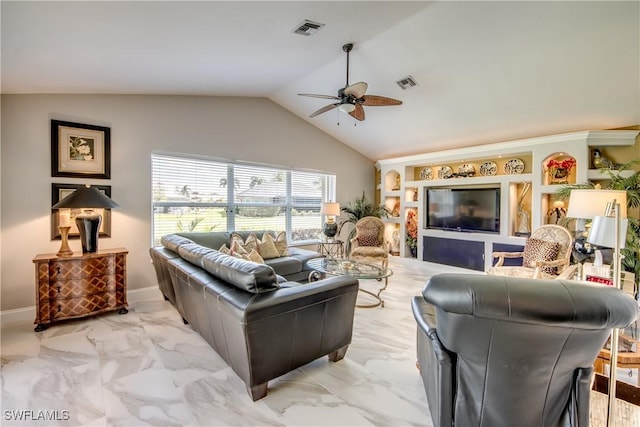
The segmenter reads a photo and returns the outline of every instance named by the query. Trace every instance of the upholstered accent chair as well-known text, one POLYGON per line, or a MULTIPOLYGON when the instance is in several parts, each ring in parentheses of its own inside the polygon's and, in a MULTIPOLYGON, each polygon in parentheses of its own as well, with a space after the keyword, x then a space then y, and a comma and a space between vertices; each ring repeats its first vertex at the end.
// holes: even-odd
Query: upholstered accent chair
POLYGON ((350 260, 368 263, 381 263, 382 267, 386 268, 388 264, 388 257, 390 249, 389 243, 384 236, 385 223, 379 218, 371 216, 360 218, 356 224, 356 236, 350 240, 351 250, 349 256, 350 260))
POLYGON ((596 284, 587 284, 563 280, 538 280, 471 274, 439 274, 431 277, 420 296, 413 297, 412 308, 417 324, 417 349, 418 363, 434 427, 589 427, 590 388, 594 362, 609 336, 612 328, 624 328, 638 317, 638 304, 632 297, 614 287, 596 284))
POLYGON ((554 278, 559 275, 569 266, 573 243, 573 237, 566 228, 556 225, 543 225, 534 231, 528 239, 522 252, 493 252, 492 256, 497 259, 496 264, 487 270, 487 274, 492 275, 526 278, 554 278), (504 266, 505 258, 523 258, 523 266, 504 266))

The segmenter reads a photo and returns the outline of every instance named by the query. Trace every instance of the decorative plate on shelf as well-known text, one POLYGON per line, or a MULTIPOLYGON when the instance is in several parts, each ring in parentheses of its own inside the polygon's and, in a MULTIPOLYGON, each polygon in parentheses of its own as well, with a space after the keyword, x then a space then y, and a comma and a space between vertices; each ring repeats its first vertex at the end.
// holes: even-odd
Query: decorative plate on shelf
POLYGON ((492 161, 488 161, 483 163, 480 167, 480 174, 483 176, 493 176, 497 174, 497 164, 492 161))
POLYGON ((462 164, 458 169, 458 176, 463 177, 473 177, 475 174, 475 167, 471 164, 462 164))
POLYGON ((523 161, 519 159, 512 159, 507 161, 504 167, 504 170, 506 174, 520 174, 524 172, 524 166, 525 168, 523 161))
POLYGON ((438 171, 438 178, 440 179, 444 179, 451 178, 453 175, 453 171, 451 167, 449 166, 442 166, 438 171))
POLYGON ((431 168, 427 167, 421 169, 420 174, 419 176, 421 180, 429 180, 433 179, 433 172, 431 168))

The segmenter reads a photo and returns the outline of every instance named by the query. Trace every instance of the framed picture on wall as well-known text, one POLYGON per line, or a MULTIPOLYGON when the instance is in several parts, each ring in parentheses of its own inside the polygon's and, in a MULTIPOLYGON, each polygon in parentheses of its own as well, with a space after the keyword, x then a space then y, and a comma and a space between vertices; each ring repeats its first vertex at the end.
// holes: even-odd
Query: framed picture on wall
POLYGON ((110 128, 106 127, 55 120, 51 120, 51 176, 56 177, 69 177, 110 179, 110 128))
MULTIPOLYGON (((70 226, 69 238, 79 238, 79 232, 75 222, 75 216, 81 212, 81 209, 52 209, 51 214, 51 240, 55 240, 62 239, 58 227, 61 226, 70 226)), ((52 183, 52 195, 51 206, 53 206, 61 200, 85 184, 68 184, 52 183)), ((102 220, 99 231, 99 236, 104 237, 111 237, 111 209, 93 209, 102 216, 102 220)), ((111 198, 111 186, 105 185, 91 185, 106 195, 111 198)))

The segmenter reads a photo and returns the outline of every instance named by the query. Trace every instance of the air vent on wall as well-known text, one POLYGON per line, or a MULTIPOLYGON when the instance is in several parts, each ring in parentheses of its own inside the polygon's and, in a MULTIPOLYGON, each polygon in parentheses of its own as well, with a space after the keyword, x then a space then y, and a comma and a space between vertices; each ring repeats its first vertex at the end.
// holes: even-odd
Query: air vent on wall
POLYGON ((418 85, 414 78, 413 77, 409 75, 409 76, 403 78, 396 82, 403 90, 405 90, 418 85))
POLYGON ((314 34, 326 24, 314 22, 309 20, 304 20, 293 32, 296 34, 304 35, 305 36, 309 36, 314 34))

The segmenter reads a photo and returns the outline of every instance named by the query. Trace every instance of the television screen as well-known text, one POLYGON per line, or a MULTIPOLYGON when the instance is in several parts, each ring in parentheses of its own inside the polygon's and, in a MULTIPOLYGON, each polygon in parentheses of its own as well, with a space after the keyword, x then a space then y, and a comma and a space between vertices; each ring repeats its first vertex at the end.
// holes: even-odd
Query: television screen
POLYGON ((460 231, 471 231, 493 233, 500 233, 500 188, 426 188, 426 228, 460 231))

